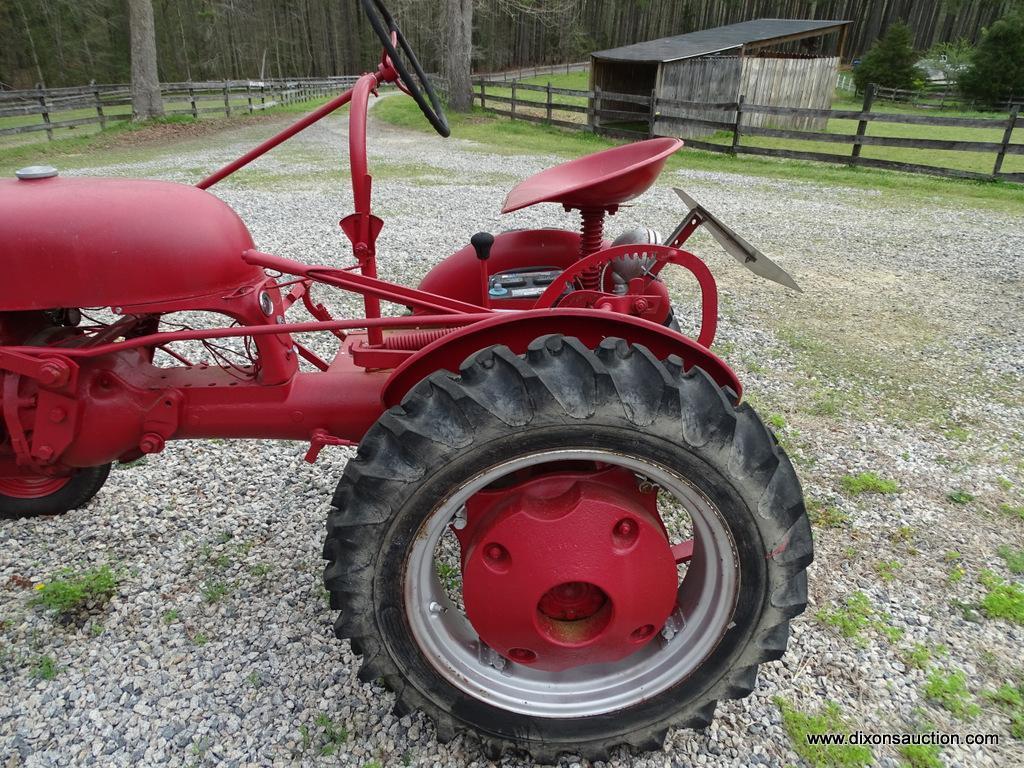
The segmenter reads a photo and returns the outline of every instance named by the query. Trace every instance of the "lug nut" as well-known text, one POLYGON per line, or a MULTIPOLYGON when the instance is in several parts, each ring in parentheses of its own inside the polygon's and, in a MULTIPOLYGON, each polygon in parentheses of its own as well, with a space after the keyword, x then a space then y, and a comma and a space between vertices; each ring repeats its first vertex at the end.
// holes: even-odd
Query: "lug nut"
POLYGON ((139 444, 139 450, 145 454, 151 454, 161 452, 165 446, 165 441, 162 436, 153 432, 151 432, 144 435, 139 444))
POLYGON ((634 531, 634 526, 631 520, 621 520, 616 527, 616 532, 619 536, 626 537, 630 537, 634 531))

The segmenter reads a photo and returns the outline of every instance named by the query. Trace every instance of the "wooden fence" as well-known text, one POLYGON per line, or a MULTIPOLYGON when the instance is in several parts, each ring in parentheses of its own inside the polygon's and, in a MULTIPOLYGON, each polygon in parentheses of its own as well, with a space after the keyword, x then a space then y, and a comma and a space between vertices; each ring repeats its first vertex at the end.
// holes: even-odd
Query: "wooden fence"
POLYGON ((509 81, 551 74, 567 74, 571 72, 585 71, 590 68, 590 61, 582 61, 562 64, 544 65, 498 72, 486 73, 476 73, 476 78, 491 81, 509 81))
MULTIPOLYGON (((92 84, 84 86, 0 91, 0 136, 4 136, 45 131, 48 139, 53 139, 55 130, 96 124, 103 130, 109 122, 131 120, 131 93, 128 84, 92 84), (30 122, 16 118, 31 118, 30 122)), ((213 114, 228 116, 234 113, 252 113, 272 107, 340 93, 354 84, 355 76, 313 79, 303 78, 254 81, 215 81, 160 84, 166 115, 188 115, 195 118, 213 114)))
POLYGON ((949 177, 1024 183, 1024 172, 1002 172, 1002 167, 1007 155, 1024 155, 1024 144, 1011 141, 1018 123, 1024 129, 1024 119, 1019 119, 1019 106, 1014 106, 1006 117, 994 118, 961 117, 872 111, 875 89, 870 86, 861 111, 766 106, 747 102, 742 95, 737 102, 686 101, 596 89, 584 91, 516 82, 479 80, 474 83, 474 97, 480 106, 494 113, 516 119, 630 139, 678 133, 664 130, 665 125, 691 126, 696 125, 731 134, 731 139, 723 144, 690 138, 686 146, 703 150, 845 164, 949 177), (862 156, 861 149, 866 146, 992 154, 992 169, 990 173, 862 156), (999 141, 951 140, 867 135, 868 126, 874 123, 998 130, 1003 138, 999 141), (788 129, 748 124, 747 115, 847 120, 858 122, 853 134, 788 129), (850 146, 845 154, 743 144, 743 138, 753 136, 850 146), (616 109, 605 108, 603 103, 612 103, 616 109), (567 97, 567 101, 556 101, 555 97, 567 97), (622 109, 624 105, 634 106, 634 110, 622 109), (708 113, 721 115, 715 120, 708 113))

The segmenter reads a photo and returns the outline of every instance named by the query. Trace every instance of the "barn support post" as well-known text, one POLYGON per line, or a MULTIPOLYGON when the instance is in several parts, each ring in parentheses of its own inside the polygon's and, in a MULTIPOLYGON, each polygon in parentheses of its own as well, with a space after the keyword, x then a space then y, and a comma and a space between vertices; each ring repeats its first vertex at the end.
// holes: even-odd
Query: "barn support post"
MULTIPOLYGON (((865 135, 869 121, 866 119, 861 119, 858 123, 854 145, 853 144, 851 157, 856 158, 860 157, 862 145, 860 139, 865 135)), ((870 113, 875 96, 876 90, 875 84, 869 83, 865 90, 864 100, 862 108, 862 115, 870 113)))
POLYGON ((737 102, 735 120, 731 148, 732 153, 735 154, 737 148, 740 144, 742 127, 743 105, 745 101, 745 95, 739 94, 737 102))
POLYGON ((510 116, 512 120, 516 120, 516 110, 517 88, 517 80, 512 80, 511 91, 510 116))
POLYGON ((655 130, 657 115, 657 89, 652 89, 650 97, 648 117, 648 138, 655 138, 655 130))
POLYGON ((594 89, 594 95, 591 110, 591 123, 595 130, 600 126, 601 98, 601 87, 595 84, 594 89))
POLYGON ((45 129, 48 140, 52 141, 53 137, 53 132, 50 126, 51 122, 49 108, 46 99, 46 91, 42 84, 38 83, 36 87, 38 94, 38 100, 41 107, 41 113, 44 124, 49 127, 45 129))
POLYGON ((550 80, 549 82, 548 80, 546 88, 546 119, 548 124, 550 125, 552 118, 552 93, 550 80))
POLYGON ((97 115, 100 125, 101 130, 105 130, 106 126, 106 119, 103 108, 100 92, 95 80, 93 79, 90 83, 93 93, 97 115))
POLYGON ((997 154, 993 170, 993 176, 1000 173, 1007 149, 1018 118, 1020 106, 1012 106, 1001 144, 1001 148, 997 154))

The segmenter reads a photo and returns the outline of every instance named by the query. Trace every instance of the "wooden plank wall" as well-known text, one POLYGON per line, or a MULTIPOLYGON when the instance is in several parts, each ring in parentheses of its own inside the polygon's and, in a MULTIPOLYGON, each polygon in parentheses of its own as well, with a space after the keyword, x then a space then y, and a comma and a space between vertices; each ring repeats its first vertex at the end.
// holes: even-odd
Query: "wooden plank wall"
MULTIPOLYGON (((839 59, 835 57, 801 57, 747 56, 742 59, 742 74, 738 94, 744 96, 745 102, 762 105, 830 110, 837 76, 839 59)), ((766 125, 803 130, 826 130, 827 118, 786 115, 744 114, 743 125, 761 127, 766 125)))
MULTIPOLYGON (((626 94, 635 94, 642 97, 650 97, 655 88, 659 65, 657 63, 608 61, 597 59, 592 59, 590 89, 626 94)), ((647 121, 649 107, 601 97, 600 109, 637 113, 637 120, 647 121)))
MULTIPOLYGON (((658 86, 658 98, 691 102, 705 102, 709 103, 736 102, 742 80, 743 69, 740 57, 733 56, 712 56, 662 63, 658 86)), ((714 133, 716 128, 681 121, 680 119, 716 121, 726 123, 735 121, 735 111, 710 108, 693 108, 681 109, 663 108, 659 107, 655 128, 655 134, 688 138, 696 138, 714 133)))

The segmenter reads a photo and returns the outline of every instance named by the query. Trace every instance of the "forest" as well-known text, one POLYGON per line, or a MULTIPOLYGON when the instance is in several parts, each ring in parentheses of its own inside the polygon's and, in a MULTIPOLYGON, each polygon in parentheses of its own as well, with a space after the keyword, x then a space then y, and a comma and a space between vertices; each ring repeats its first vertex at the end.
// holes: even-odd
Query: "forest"
MULTIPOLYGON (((473 71, 488 72, 523 66, 585 59, 589 51, 760 17, 846 19, 854 21, 846 56, 859 57, 890 24, 900 19, 911 27, 915 47, 923 51, 938 42, 960 39, 977 40, 983 29, 1023 0, 473 0, 473 71)), ((373 64, 379 50, 357 0, 153 0, 160 81, 171 81, 337 75, 356 73, 373 64)), ((129 81, 128 17, 126 0, 0 0, 0 88, 25 88, 41 83, 49 87, 129 81)), ((452 0, 389 0, 388 5, 428 71, 443 72, 447 24, 452 0)))

